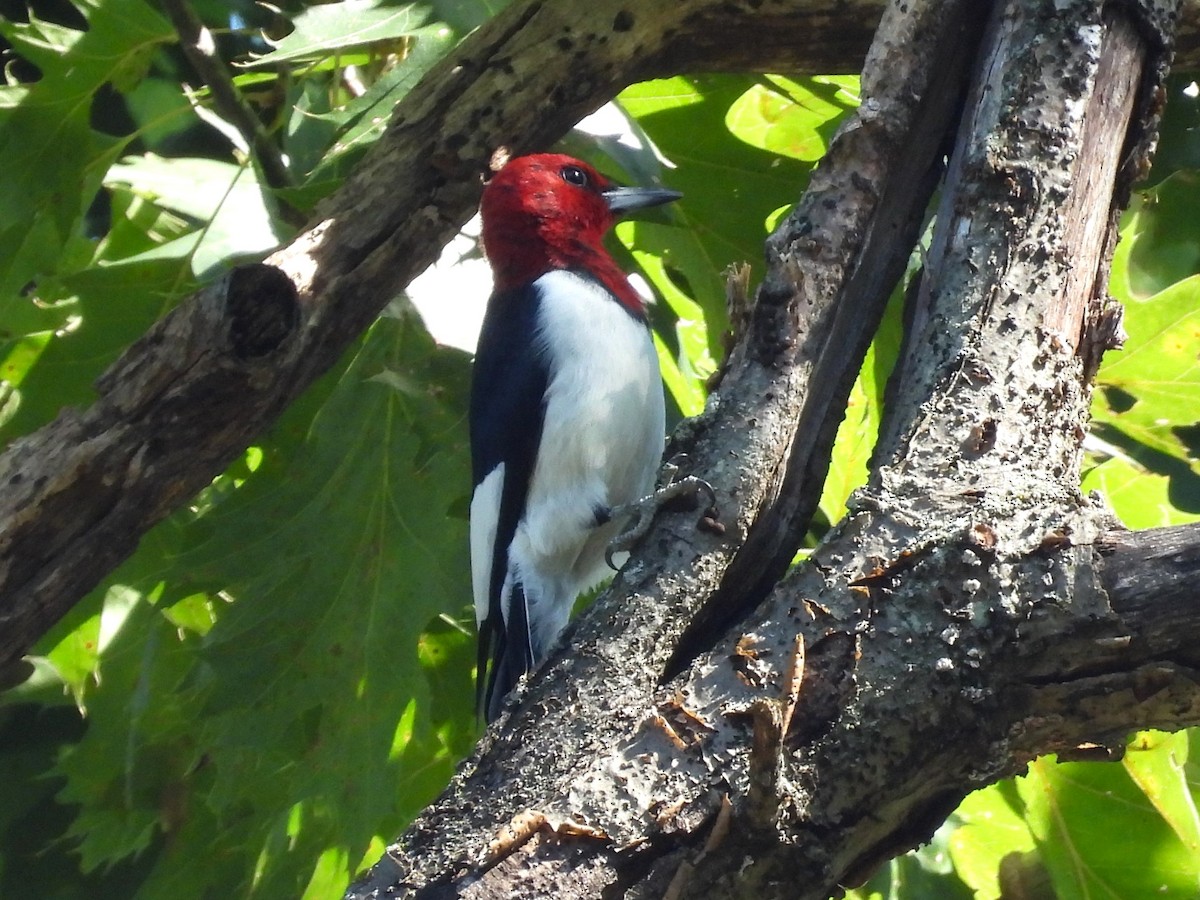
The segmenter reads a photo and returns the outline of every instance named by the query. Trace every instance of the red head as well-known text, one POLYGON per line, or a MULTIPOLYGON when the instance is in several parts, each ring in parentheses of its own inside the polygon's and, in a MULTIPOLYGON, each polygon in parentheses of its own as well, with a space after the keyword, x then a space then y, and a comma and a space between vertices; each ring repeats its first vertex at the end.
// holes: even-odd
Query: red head
POLYGON ((485 187, 481 204, 483 245, 494 272, 496 290, 501 291, 525 284, 553 269, 580 268, 595 276, 625 305, 640 314, 643 305, 623 273, 603 247, 602 238, 621 212, 678 200, 679 193, 658 189, 620 187, 584 162, 562 154, 536 154, 513 159, 497 173, 485 187))

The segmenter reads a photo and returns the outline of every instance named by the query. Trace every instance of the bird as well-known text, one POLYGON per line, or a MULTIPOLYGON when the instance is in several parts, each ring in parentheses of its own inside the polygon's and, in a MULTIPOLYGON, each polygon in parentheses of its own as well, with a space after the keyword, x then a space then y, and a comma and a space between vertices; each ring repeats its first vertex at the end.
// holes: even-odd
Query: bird
POLYGON ((607 547, 620 532, 631 505, 653 492, 665 436, 663 388, 644 302, 603 244, 603 237, 620 214, 676 201, 683 195, 660 187, 622 187, 585 162, 563 154, 541 153, 512 158, 486 183, 481 200, 482 244, 495 280, 483 319, 472 375, 469 416, 473 485, 469 527, 472 586, 478 632, 477 705, 489 723, 499 717, 510 689, 545 657, 565 627, 577 597, 604 578, 607 547))

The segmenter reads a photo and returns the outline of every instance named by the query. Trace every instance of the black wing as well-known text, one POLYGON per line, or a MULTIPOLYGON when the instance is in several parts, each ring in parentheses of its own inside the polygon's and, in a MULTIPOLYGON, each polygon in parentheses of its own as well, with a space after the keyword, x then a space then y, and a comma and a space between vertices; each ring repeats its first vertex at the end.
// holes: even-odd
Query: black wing
POLYGON ((531 285, 491 296, 484 319, 473 373, 469 421, 474 491, 502 463, 504 471, 488 585, 488 609, 480 624, 477 655, 477 706, 490 723, 498 714, 504 697, 533 665, 525 597, 519 585, 514 586, 507 623, 501 613, 500 596, 508 568, 508 550, 525 508, 526 498, 542 435, 548 374, 547 362, 536 346, 538 293, 531 285))

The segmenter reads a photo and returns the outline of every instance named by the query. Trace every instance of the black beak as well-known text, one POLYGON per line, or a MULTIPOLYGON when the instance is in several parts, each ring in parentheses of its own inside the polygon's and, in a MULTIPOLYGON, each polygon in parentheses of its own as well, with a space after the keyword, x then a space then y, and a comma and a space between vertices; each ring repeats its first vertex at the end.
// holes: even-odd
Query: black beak
POLYGON ((680 199, 683 195, 676 191, 657 188, 633 187, 615 187, 601 191, 610 211, 615 215, 634 210, 661 205, 680 199))

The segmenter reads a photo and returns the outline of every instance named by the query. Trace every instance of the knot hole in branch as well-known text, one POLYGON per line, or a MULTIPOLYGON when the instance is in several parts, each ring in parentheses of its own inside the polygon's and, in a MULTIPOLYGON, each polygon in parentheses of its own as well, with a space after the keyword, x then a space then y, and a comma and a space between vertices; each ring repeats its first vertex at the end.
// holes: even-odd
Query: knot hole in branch
POLYGON ((242 360, 256 359, 277 351, 296 330, 299 318, 298 292, 293 282, 279 268, 259 263, 238 266, 228 274, 225 295, 225 310, 229 325, 229 339, 233 354, 242 360))

